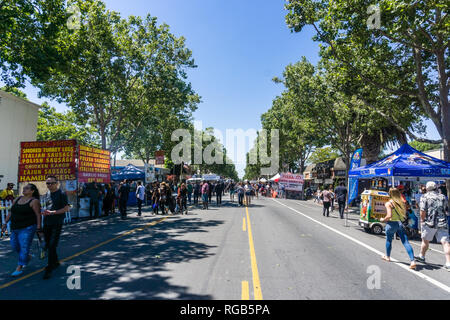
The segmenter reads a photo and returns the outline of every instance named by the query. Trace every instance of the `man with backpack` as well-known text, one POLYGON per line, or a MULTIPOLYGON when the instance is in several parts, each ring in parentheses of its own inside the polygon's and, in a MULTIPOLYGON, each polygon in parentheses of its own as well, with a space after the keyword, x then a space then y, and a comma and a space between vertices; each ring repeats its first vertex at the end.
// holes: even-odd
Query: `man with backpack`
POLYGON ((444 195, 437 192, 436 184, 432 181, 426 183, 426 189, 427 193, 422 196, 420 200, 420 209, 421 231, 422 242, 420 256, 416 258, 418 261, 425 262, 425 254, 429 247, 429 243, 436 236, 437 241, 442 243, 446 260, 445 269, 450 272, 450 242, 448 228, 448 201, 444 195))

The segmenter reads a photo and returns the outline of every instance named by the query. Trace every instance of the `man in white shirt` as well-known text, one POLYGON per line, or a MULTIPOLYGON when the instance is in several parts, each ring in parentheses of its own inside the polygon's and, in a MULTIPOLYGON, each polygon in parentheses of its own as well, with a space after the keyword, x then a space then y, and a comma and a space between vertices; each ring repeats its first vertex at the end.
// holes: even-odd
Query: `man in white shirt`
POLYGON ((142 205, 142 204, 145 199, 145 187, 143 186, 141 181, 139 181, 138 184, 136 191, 136 195, 138 207, 138 216, 141 216, 142 212, 141 213, 142 205))

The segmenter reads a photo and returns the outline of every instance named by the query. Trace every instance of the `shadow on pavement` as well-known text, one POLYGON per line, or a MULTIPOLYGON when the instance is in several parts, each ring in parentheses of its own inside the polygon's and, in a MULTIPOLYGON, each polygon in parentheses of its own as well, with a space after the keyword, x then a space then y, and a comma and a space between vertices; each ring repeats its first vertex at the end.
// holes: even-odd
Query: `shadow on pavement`
MULTIPOLYGON (((86 253, 64 263, 54 273, 50 280, 42 280, 42 272, 4 289, 0 290, 0 299, 186 299, 193 300, 212 299, 211 295, 202 295, 190 293, 188 288, 170 283, 171 276, 167 276, 171 264, 187 263, 192 260, 204 259, 214 254, 209 251, 216 247, 201 243, 179 238, 188 233, 205 232, 224 223, 220 220, 214 220, 202 221, 201 219, 184 216, 184 220, 170 217, 161 223, 129 235, 86 253), (81 271, 81 290, 69 290, 67 286, 67 280, 70 275, 65 272, 69 265, 79 266, 81 271)), ((118 235, 124 231, 143 226, 144 222, 140 219, 129 219, 120 227, 121 222, 113 218, 102 223, 84 224, 67 227, 61 239, 60 259, 64 258, 118 235)), ((0 270, 0 285, 13 280, 9 275, 11 268, 5 269, 3 263, 0 270)), ((13 269, 16 262, 16 255, 1 249, 0 258, 3 262, 5 258, 13 262, 13 269)), ((28 273, 45 266, 45 261, 36 260, 28 268, 28 273)))

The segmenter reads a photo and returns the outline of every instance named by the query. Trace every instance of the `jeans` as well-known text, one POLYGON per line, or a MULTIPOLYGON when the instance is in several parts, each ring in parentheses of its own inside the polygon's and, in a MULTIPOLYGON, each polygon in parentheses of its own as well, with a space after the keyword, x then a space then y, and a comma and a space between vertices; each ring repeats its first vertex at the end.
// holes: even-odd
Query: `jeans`
POLYGON ((191 199, 192 201, 192 193, 188 193, 188 200, 190 205, 192 203, 191 199))
POLYGON ((129 199, 119 199, 119 210, 123 219, 124 218, 127 216, 126 209, 127 211, 127 200, 129 199))
POLYGON ((142 212, 142 206, 143 200, 142 200, 138 198, 137 199, 138 211, 138 215, 141 216, 142 212))
POLYGON ((346 201, 338 201, 339 210, 340 218, 342 219, 344 218, 345 202, 346 201))
POLYGON ((46 248, 48 251, 48 267, 52 268, 55 267, 58 262, 57 252, 56 251, 61 233, 63 224, 57 224, 55 225, 44 225, 43 231, 45 240, 46 248))
POLYGON ((94 209, 95 218, 98 218, 99 214, 99 199, 97 198, 90 198, 90 206, 89 208, 90 218, 92 218, 92 209, 94 209))
POLYGON ((26 266, 29 260, 30 248, 38 225, 32 225, 25 228, 12 230, 10 238, 11 245, 13 250, 19 254, 18 265, 22 266, 26 266))
POLYGON ((218 205, 222 203, 222 192, 220 192, 216 194, 216 204, 218 205))
POLYGON ((203 208, 208 208, 208 194, 204 193, 206 194, 202 194, 203 208))
POLYGON ((329 216, 329 211, 331 204, 331 202, 323 202, 323 216, 325 216, 325 212, 327 217, 329 216))
POLYGON ((198 204, 199 197, 199 193, 194 192, 194 204, 198 204))
POLYGON ((244 195, 240 193, 238 193, 238 201, 239 205, 241 205, 242 207, 243 203, 243 199, 244 195))
POLYGON ((389 258, 391 253, 392 247, 392 241, 395 234, 397 232, 403 245, 405 248, 409 256, 411 261, 414 261, 414 256, 413 249, 409 242, 406 234, 403 227, 402 223, 398 221, 388 221, 385 228, 386 238, 386 253, 389 258))

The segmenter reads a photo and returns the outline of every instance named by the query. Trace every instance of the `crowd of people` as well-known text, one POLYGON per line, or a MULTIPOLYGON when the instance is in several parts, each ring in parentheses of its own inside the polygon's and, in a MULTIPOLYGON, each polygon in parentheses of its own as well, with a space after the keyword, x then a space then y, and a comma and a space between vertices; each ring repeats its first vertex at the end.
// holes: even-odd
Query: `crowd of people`
MULTIPOLYGON (((44 279, 49 279, 53 271, 60 266, 57 254, 57 248, 62 230, 65 213, 69 211, 70 207, 67 196, 60 188, 58 180, 55 176, 47 176, 46 185, 48 190, 46 194, 41 196, 36 185, 31 183, 28 184, 23 187, 22 195, 13 199, 12 207, 5 219, 4 223, 1 228, 3 233, 7 228, 8 223, 10 223, 11 234, 10 239, 11 247, 18 255, 18 262, 16 268, 10 276, 17 277, 23 274, 24 269, 33 257, 31 254, 31 245, 36 233, 42 241, 41 245, 44 253, 41 257, 43 260, 47 255, 48 259, 44 274, 44 279)), ((8 190, 6 196, 15 195, 8 190)))
MULTIPOLYGON (((415 195, 412 189, 401 184, 396 187, 389 188, 389 200, 385 204, 387 215, 379 220, 385 224, 386 246, 386 255, 382 256, 382 259, 389 262, 392 249, 392 243, 394 236, 402 242, 410 259, 410 269, 416 269, 416 261, 425 263, 425 255, 429 247, 429 243, 434 239, 443 246, 446 261, 444 268, 450 272, 450 215, 448 206, 447 191, 445 185, 436 186, 435 182, 430 181, 425 185, 420 185, 415 195), (420 236, 422 241, 419 256, 414 256, 414 252, 409 242, 407 229, 411 228, 409 221, 411 217, 420 221, 420 236), (418 210, 420 217, 417 219, 413 211, 414 207, 418 210)), ((335 190, 331 185, 314 193, 314 202, 323 205, 323 216, 329 217, 330 209, 334 211, 334 202, 338 202, 340 219, 343 219, 343 215, 346 207, 348 193, 343 182, 335 190)), ((416 228, 419 229, 419 224, 417 220, 416 228)))

